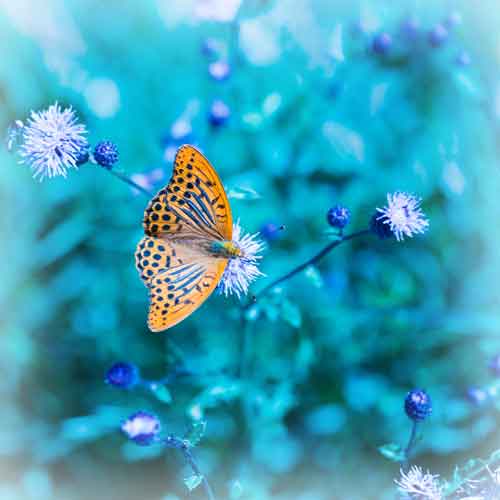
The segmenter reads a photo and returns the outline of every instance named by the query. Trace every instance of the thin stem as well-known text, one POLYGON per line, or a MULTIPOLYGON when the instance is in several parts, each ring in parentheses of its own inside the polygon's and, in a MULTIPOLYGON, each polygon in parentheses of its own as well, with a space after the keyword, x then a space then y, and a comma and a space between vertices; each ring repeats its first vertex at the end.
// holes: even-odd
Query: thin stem
POLYGON ((150 198, 152 197, 152 193, 151 193, 146 189, 135 182, 124 174, 120 172, 116 171, 112 169, 104 168, 104 169, 117 178, 126 183, 146 196, 150 198))
POLYGON ((417 439, 417 430, 418 422, 415 420, 413 420, 411 431, 408 443, 404 451, 404 458, 402 462, 402 466, 403 470, 407 471, 409 467, 409 463, 411 455, 417 439))
POLYGON ((204 474, 202 474, 195 460, 191 451, 187 446, 183 446, 182 450, 184 455, 185 459, 192 469, 194 473, 198 476, 202 478, 202 484, 208 499, 211 500, 216 500, 211 487, 209 483, 204 474))
POLYGON ((201 477, 201 481, 206 494, 208 500, 216 500, 212 489, 208 481, 205 476, 201 471, 196 461, 188 444, 183 440, 175 436, 169 436, 162 442, 169 447, 178 449, 182 452, 185 459, 191 468, 193 472, 196 476, 201 477))
POLYGON ((370 230, 366 229, 351 234, 346 236, 342 236, 337 240, 327 245, 319 252, 305 262, 299 265, 284 275, 276 279, 259 292, 253 296, 253 301, 246 305, 245 309, 249 308, 258 298, 264 296, 278 285, 285 281, 286 281, 310 266, 315 264, 328 254, 335 248, 346 241, 352 240, 353 239, 370 233, 370 230))

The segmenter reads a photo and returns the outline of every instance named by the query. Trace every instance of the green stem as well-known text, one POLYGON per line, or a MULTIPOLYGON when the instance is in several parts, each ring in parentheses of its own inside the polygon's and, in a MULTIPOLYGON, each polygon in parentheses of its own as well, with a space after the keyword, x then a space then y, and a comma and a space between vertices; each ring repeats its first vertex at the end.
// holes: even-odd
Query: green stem
POLYGON ((325 246, 322 250, 306 261, 280 277, 273 281, 259 292, 253 296, 253 300, 244 307, 244 309, 248 309, 254 302, 268 293, 278 285, 286 281, 310 266, 315 264, 325 257, 327 255, 336 247, 345 242, 370 233, 370 229, 365 229, 346 236, 342 236, 337 240, 325 246))
POLYGON ((122 173, 111 169, 104 169, 106 170, 111 174, 122 181, 126 183, 146 196, 150 198, 152 197, 152 193, 151 193, 146 189, 141 186, 122 173))
POLYGON ((183 440, 175 436, 169 436, 161 441, 166 445, 166 446, 180 450, 182 452, 185 459, 195 475, 201 477, 201 482, 205 491, 208 500, 216 500, 212 489, 208 481, 205 476, 201 471, 192 453, 190 446, 183 440))
POLYGON ((411 431, 408 443, 404 451, 404 458, 401 465, 404 471, 407 471, 409 468, 410 460, 417 438, 417 432, 418 422, 415 420, 413 420, 411 431))

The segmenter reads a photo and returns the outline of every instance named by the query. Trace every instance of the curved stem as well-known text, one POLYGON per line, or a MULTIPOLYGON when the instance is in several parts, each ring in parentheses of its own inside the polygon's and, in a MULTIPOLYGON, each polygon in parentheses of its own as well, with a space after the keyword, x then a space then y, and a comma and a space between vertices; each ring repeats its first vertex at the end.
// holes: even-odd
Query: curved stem
POLYGON ((274 288, 281 283, 288 280, 308 267, 315 264, 328 254, 335 248, 344 242, 370 233, 370 229, 365 229, 346 236, 341 236, 340 239, 328 244, 319 252, 305 262, 299 265, 284 275, 276 279, 259 292, 253 296, 253 301, 246 305, 245 309, 249 307, 259 298, 265 295, 274 288))
POLYGON ((175 436, 169 436, 163 440, 163 443, 169 447, 178 449, 182 452, 184 457, 186 461, 189 465, 195 475, 201 477, 201 482, 205 491, 208 500, 216 500, 212 489, 208 481, 205 476, 201 471, 194 457, 188 444, 183 440, 175 436))
POLYGON ((409 463, 411 455, 413 451, 414 445, 416 444, 417 434, 417 430, 418 422, 415 420, 413 420, 411 431, 408 443, 404 451, 404 458, 402 462, 402 466, 403 470, 407 471, 409 467, 409 463))
POLYGON ((135 189, 142 193, 150 198, 152 197, 152 193, 151 193, 147 190, 122 173, 111 169, 104 169, 106 170, 111 174, 117 178, 131 186, 135 189))

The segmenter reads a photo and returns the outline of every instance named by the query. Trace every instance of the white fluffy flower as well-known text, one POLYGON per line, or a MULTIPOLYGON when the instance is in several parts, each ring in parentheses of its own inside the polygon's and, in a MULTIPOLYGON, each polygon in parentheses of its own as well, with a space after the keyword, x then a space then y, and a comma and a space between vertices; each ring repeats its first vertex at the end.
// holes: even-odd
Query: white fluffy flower
POLYGON ((408 471, 399 470, 401 475, 399 479, 394 481, 398 486, 398 490, 413 500, 440 500, 443 498, 442 493, 442 487, 440 485, 438 480, 439 476, 430 474, 428 470, 425 474, 419 466, 414 466, 408 471))
POLYGON ((47 109, 38 112, 32 111, 27 123, 22 129, 22 144, 20 148, 21 162, 30 166, 33 172, 33 177, 42 180, 46 177, 62 176, 66 177, 67 169, 76 167, 81 154, 88 149, 88 143, 85 137, 86 129, 83 124, 78 123, 75 113, 71 107, 62 110, 57 102, 47 109))
POLYGON ((387 193, 387 206, 382 208, 376 208, 380 215, 376 219, 384 224, 388 224, 391 231, 395 236, 398 241, 404 240, 404 236, 412 237, 414 234, 423 233, 428 229, 429 223, 425 215, 422 211, 420 207, 421 200, 413 195, 403 192, 387 193))
POLYGON ((239 298, 248 292, 248 288, 251 282, 264 274, 258 268, 259 261, 262 257, 260 254, 264 247, 264 243, 258 239, 258 233, 254 234, 244 234, 238 220, 233 226, 233 233, 232 242, 241 250, 242 256, 231 258, 228 263, 218 287, 220 292, 227 296, 234 293, 239 298))

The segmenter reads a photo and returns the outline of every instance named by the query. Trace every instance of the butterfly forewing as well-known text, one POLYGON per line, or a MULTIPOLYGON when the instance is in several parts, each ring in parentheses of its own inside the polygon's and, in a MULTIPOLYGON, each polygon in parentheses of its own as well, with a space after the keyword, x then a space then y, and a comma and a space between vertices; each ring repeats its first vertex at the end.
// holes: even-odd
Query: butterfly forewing
POLYGON ((179 148, 174 164, 173 174, 168 186, 160 191, 151 201, 146 209, 143 223, 146 234, 152 236, 161 236, 166 234, 179 235, 183 237, 198 237, 221 240, 231 240, 232 234, 232 218, 228 200, 221 182, 217 174, 209 162, 201 153, 191 146, 186 145, 179 148))
POLYGON ((162 331, 180 322, 200 306, 210 295, 219 282, 227 264, 227 259, 213 256, 207 250, 213 240, 232 240, 232 218, 229 203, 222 184, 217 174, 206 158, 192 146, 182 146, 177 153, 172 177, 167 187, 161 190, 149 203, 144 214, 143 224, 146 235, 138 244, 135 256, 137 268, 150 293, 149 328, 153 331, 162 331))

